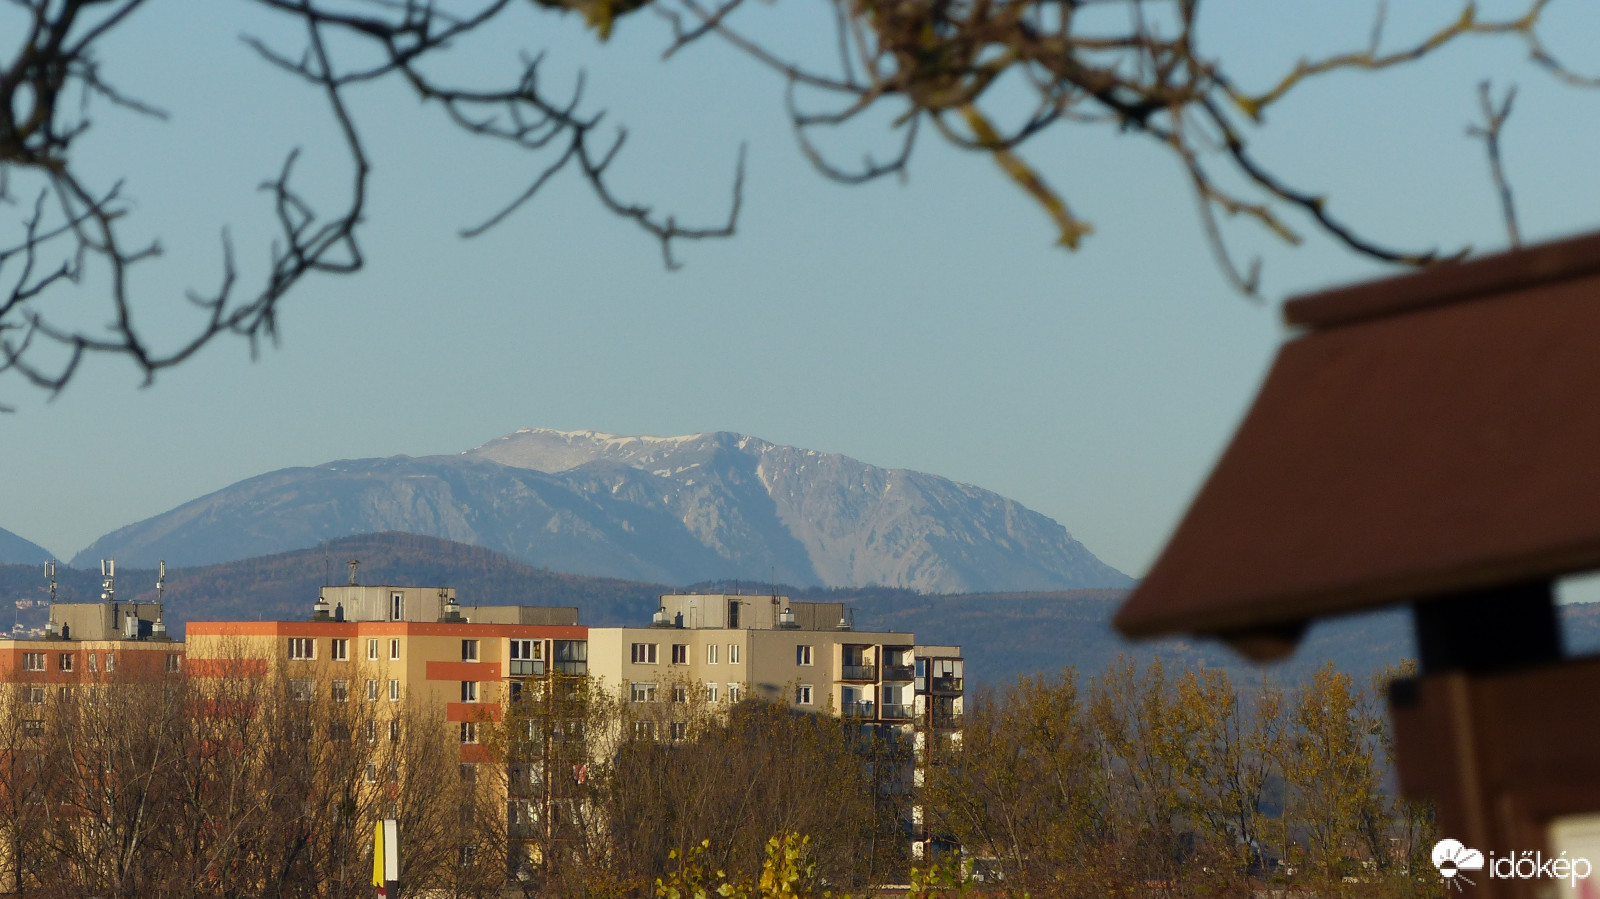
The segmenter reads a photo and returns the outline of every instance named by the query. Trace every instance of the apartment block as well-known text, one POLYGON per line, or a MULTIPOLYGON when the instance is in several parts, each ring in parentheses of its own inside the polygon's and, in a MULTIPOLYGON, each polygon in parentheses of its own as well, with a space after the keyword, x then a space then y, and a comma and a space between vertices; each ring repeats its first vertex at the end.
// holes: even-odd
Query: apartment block
MULTIPOLYGON (((781 595, 666 594, 650 626, 589 629, 590 677, 643 710, 686 700, 678 691, 703 690, 710 705, 735 703, 747 698, 784 703, 798 711, 841 717, 853 724, 861 745, 898 757, 878 764, 880 793, 889 798, 912 794, 939 750, 959 742, 964 702, 964 662, 959 645, 917 645, 913 633, 856 631, 851 610, 842 603, 800 602, 781 595)), ((940 841, 923 828, 921 806, 908 804, 906 828, 914 857, 937 849, 940 841)), ((670 722, 666 735, 643 730, 654 738, 670 738, 683 731, 670 722)))

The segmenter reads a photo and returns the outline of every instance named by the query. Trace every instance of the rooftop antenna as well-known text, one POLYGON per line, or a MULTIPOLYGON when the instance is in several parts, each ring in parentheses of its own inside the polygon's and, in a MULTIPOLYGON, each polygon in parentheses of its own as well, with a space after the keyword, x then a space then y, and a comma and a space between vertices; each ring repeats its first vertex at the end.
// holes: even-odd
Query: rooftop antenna
POLYGON ((50 600, 52 604, 56 601, 57 593, 57 583, 56 574, 57 564, 54 560, 44 563, 44 574, 48 581, 49 587, 50 600))
POLYGON ((102 585, 103 591, 100 598, 104 601, 114 601, 115 560, 101 559, 101 569, 103 581, 102 585))
POLYGON ((358 580, 357 572, 360 560, 352 559, 348 561, 349 571, 349 586, 357 586, 358 580))
POLYGON ((166 635, 166 628, 164 622, 164 608, 163 604, 164 584, 166 576, 166 566, 164 560, 159 560, 158 567, 158 577, 156 582, 157 604, 157 618, 153 625, 152 634, 156 639, 164 639, 166 635))

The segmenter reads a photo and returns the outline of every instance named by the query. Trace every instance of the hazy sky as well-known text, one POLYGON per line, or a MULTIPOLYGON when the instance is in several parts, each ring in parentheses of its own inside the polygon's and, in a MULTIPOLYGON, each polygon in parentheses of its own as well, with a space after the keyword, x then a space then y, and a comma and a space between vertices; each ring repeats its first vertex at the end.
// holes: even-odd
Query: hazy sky
MULTIPOLYGON (((1226 439, 1284 334, 1277 307, 1285 296, 1382 272, 1317 236, 1290 252, 1237 225, 1240 246, 1266 250, 1266 303, 1232 295, 1211 261, 1177 165, 1142 139, 1097 128, 1059 128, 1025 152, 1097 231, 1076 255, 1054 247, 1048 220, 986 160, 925 141, 906 181, 842 188, 811 171, 785 127, 782 80, 712 42, 660 61, 666 26, 649 12, 626 20, 603 49, 575 20, 531 12, 528 29, 460 61, 492 75, 513 72, 517 48, 548 48, 547 75, 558 88, 586 67, 588 102, 632 130, 615 178, 620 192, 691 219, 720 219, 741 140, 749 143, 745 210, 736 239, 680 247, 683 271, 666 272, 651 240, 603 212, 570 175, 484 238, 456 236, 526 185, 539 162, 438 131, 439 115, 389 85, 360 92, 355 108, 376 164, 362 274, 309 281, 282 307, 282 342, 253 361, 241 341, 222 341, 144 390, 124 363, 98 360, 53 401, 8 382, 0 390, 20 411, 0 419, 0 525, 67 557, 106 532, 264 471, 354 457, 455 453, 525 425, 663 435, 726 429, 884 465, 929 471, 998 491, 1057 519, 1109 564, 1142 575, 1226 439)), ((1506 243, 1481 146, 1465 138, 1481 78, 1521 85, 1504 148, 1526 234, 1540 240, 1600 226, 1600 92, 1557 87, 1511 39, 1476 39, 1404 72, 1343 75, 1306 88, 1276 110, 1257 144, 1263 157, 1376 238, 1412 246, 1500 248, 1506 243)), ((124 174, 138 214, 166 251, 140 281, 151 323, 182 322, 184 288, 215 283, 219 229, 229 224, 248 264, 258 266, 268 209, 254 186, 300 145, 307 173, 339 197, 341 165, 324 104, 253 57, 237 36, 272 21, 234 5, 157 1, 135 15, 107 49, 104 72, 126 91, 170 110, 166 124, 102 109, 82 154, 106 180, 124 174)), ((1363 46, 1373 5, 1266 1, 1209 4, 1205 44, 1257 89, 1303 53, 1363 46)), ((752 24, 813 53, 825 37, 820 3, 752 7, 752 24)), ((1600 16, 1576 0, 1557 0, 1549 16, 1553 43, 1576 54, 1600 45, 1600 16)), ((1452 17, 1457 3, 1408 1, 1394 6, 1387 41, 1395 46, 1452 17)), ((837 136, 844 159, 893 146, 887 133, 867 126, 837 136)), ((1516 3, 1482 3, 1485 16, 1516 8, 1516 3)))

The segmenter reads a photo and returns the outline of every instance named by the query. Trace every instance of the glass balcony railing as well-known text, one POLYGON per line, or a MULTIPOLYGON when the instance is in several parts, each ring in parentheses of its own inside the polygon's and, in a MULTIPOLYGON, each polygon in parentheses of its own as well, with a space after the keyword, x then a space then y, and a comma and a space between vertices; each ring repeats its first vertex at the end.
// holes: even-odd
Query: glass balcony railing
POLYGON ((871 702, 856 702, 844 705, 843 710, 844 717, 849 718, 874 718, 874 704, 871 702))
POLYGON ((872 681, 876 679, 876 665, 858 665, 844 664, 842 668, 842 680, 853 681, 872 681))
POLYGON ((963 678, 954 676, 942 676, 940 677, 934 677, 931 681, 931 689, 936 692, 961 692, 963 689, 963 678))
POLYGON ((913 708, 909 705, 897 704, 883 704, 880 709, 880 717, 884 720, 901 720, 910 719, 913 714, 913 708))
POLYGON ((540 676, 544 674, 545 666, 543 660, 510 660, 508 664, 508 672, 510 676, 540 676))
POLYGON ((574 676, 587 676, 587 661, 556 661, 554 664, 554 671, 559 674, 574 676))
POLYGON ((912 665, 897 665, 887 664, 883 666, 883 680, 887 682, 890 681, 912 681, 914 676, 914 670, 912 665))

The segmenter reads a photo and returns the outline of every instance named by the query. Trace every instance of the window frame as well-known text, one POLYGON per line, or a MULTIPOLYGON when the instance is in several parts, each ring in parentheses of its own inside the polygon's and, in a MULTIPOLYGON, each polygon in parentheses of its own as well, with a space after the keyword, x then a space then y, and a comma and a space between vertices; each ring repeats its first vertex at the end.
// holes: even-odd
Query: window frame
POLYGON ((742 644, 736 643, 729 643, 728 664, 732 665, 741 663, 741 652, 742 644))
POLYGON ((349 681, 346 679, 333 679, 331 686, 331 698, 336 702, 349 702, 349 681))
POLYGON ((636 681, 630 683, 630 701, 634 703, 642 703, 653 702, 657 701, 658 684, 653 682, 640 682, 636 681))
POLYGON ((379 638, 367 638, 367 661, 380 661, 380 643, 379 638))
POLYGON ((461 661, 466 662, 478 662, 480 658, 480 641, 477 639, 461 639, 461 661))
POLYGON ((460 681, 460 702, 475 704, 479 702, 479 690, 480 684, 476 681, 460 681))
POLYGON ((472 721, 465 721, 459 723, 460 744, 465 745, 473 745, 479 742, 477 723, 472 721))
POLYGON ((401 658, 401 641, 397 638, 390 638, 390 650, 389 661, 399 661, 401 658))
POLYGON ((814 644, 796 644, 796 665, 802 667, 810 667, 814 666, 814 644))
POLYGON ((633 642, 631 646, 631 656, 632 664, 658 664, 659 643, 633 642))
POLYGON ((23 652, 23 670, 28 671, 46 671, 48 665, 46 652, 23 652))
POLYGON ((67 652, 58 654, 58 672, 73 672, 75 669, 75 653, 67 652))
POLYGON ((401 692, 399 679, 389 679, 389 702, 399 702, 401 692))
POLYGON ((349 642, 348 638, 334 638, 330 640, 330 660, 337 662, 344 662, 349 661, 349 642))
POLYGON ((292 661, 314 661, 316 657, 316 639, 312 637, 289 637, 288 642, 288 659, 292 661))
POLYGON ((814 705, 814 690, 812 685, 808 684, 800 684, 796 686, 795 699, 795 704, 800 705, 809 706, 814 705))
POLYGON ((715 643, 709 643, 706 647, 706 663, 709 665, 719 664, 719 644, 715 643))
POLYGON ((671 659, 670 664, 675 665, 687 665, 689 662, 689 645, 685 643, 673 643, 671 646, 671 659))

